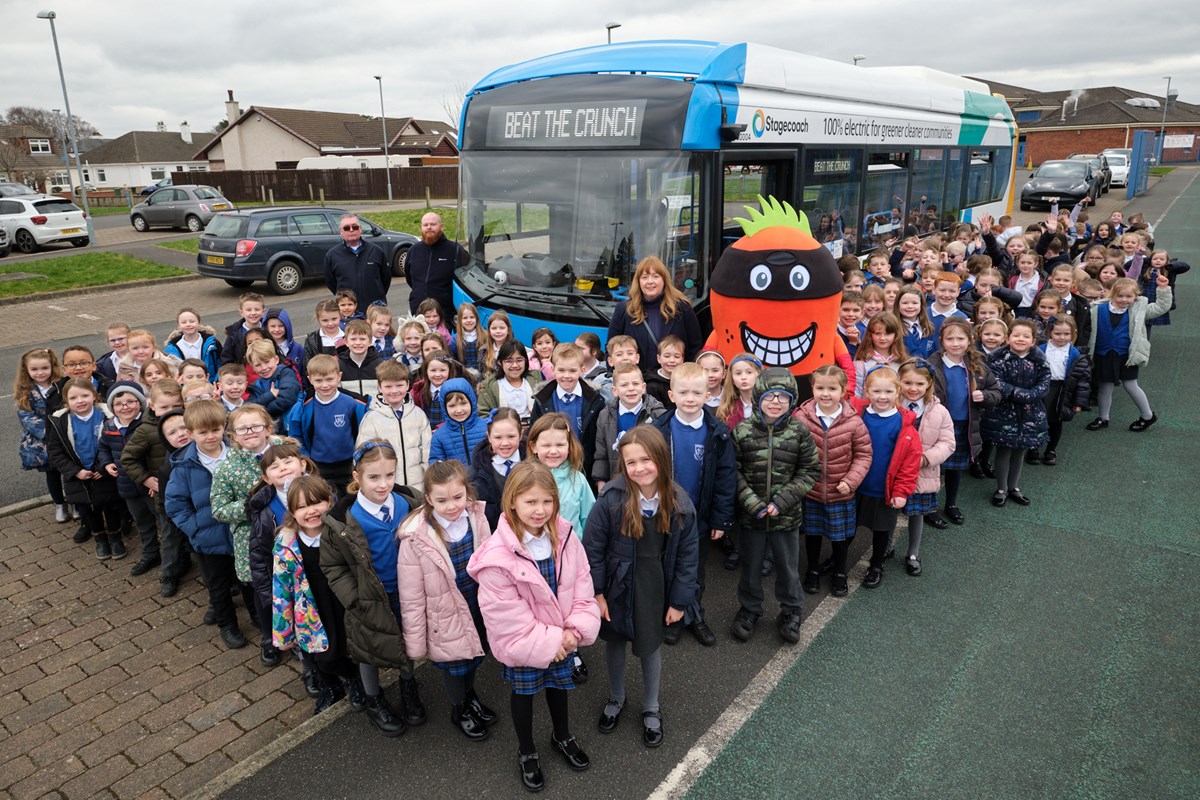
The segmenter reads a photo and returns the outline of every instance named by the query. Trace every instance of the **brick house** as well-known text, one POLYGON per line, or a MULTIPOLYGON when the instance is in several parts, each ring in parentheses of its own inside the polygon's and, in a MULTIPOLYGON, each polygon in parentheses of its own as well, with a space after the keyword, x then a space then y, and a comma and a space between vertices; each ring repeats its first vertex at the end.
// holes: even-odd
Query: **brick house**
MULTIPOLYGON (((301 159, 323 156, 354 156, 383 155, 382 127, 379 119, 360 114, 253 106, 242 112, 230 91, 226 103, 228 126, 194 154, 194 159, 207 162, 207 168, 213 171, 295 169, 301 159)), ((387 119, 388 153, 417 157, 457 157, 456 132, 448 123, 405 117, 387 119)))
POLYGON ((48 192, 72 184, 68 173, 61 141, 51 134, 30 126, 20 125, 0 125, 0 180, 24 183, 43 192, 48 192))
MULTIPOLYGON (((1163 124, 1163 101, 1129 89, 1111 86, 1072 91, 1041 92, 985 79, 979 79, 988 83, 993 92, 1003 96, 1012 108, 1019 131, 1018 163, 1037 165, 1046 160, 1065 158, 1073 153, 1094 153, 1109 148, 1132 147, 1134 131, 1148 130, 1156 139, 1163 124)), ((1166 111, 1164 163, 1184 163, 1200 161, 1200 106, 1179 101, 1173 97, 1166 111)))

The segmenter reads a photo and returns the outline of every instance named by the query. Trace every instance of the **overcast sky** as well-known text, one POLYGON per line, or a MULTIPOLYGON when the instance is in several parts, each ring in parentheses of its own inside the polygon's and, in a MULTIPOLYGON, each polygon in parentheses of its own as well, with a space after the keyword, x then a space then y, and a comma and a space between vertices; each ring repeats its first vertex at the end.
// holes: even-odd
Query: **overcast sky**
POLYGON ((861 53, 864 67, 915 64, 1047 90, 1119 85, 1161 98, 1169 74, 1183 101, 1200 98, 1200 23, 1181 0, 1140 3, 1095 0, 1086 4, 1031 2, 968 3, 927 0, 907 4, 876 0, 770 3, 741 0, 622 0, 610 3, 443 1, 426 4, 377 0, 209 0, 199 3, 116 0, 0 0, 3 57, 0 61, 0 110, 15 105, 63 108, 48 22, 35 18, 38 10, 53 7, 73 111, 111 138, 132 130, 152 130, 160 119, 173 131, 186 119, 197 132, 207 130, 224 117, 225 90, 232 88, 243 109, 252 104, 377 114, 380 100, 373 74, 382 74, 388 115, 446 119, 442 101, 497 67, 553 52, 605 43, 605 22, 620 22, 613 39, 691 38, 729 42, 751 41, 845 61, 861 53))

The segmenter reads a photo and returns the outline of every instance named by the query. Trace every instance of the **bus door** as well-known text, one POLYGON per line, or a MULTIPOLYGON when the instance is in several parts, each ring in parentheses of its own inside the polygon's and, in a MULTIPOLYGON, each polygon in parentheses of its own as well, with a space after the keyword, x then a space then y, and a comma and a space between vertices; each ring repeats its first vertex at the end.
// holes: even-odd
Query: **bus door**
POLYGON ((718 254, 744 234, 735 217, 748 218, 746 206, 758 207, 758 196, 774 197, 781 202, 796 203, 794 195, 796 168, 796 151, 765 152, 757 151, 753 153, 727 152, 722 154, 723 179, 717 184, 721 193, 722 220, 720 244, 718 254))

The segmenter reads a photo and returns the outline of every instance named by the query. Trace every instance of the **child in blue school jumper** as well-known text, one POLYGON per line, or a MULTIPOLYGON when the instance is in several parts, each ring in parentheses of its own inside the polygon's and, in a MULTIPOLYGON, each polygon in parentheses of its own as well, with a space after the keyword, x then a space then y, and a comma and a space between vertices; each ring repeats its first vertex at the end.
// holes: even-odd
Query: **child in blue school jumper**
POLYGON ((675 481, 688 494, 696 510, 696 528, 698 536, 698 589, 695 604, 685 619, 666 628, 664 641, 669 645, 677 644, 685 624, 703 646, 713 646, 717 638, 705 621, 702 600, 705 588, 705 568, 710 544, 728 534, 733 526, 736 503, 737 469, 731 431, 705 405, 706 381, 702 366, 688 361, 676 368, 671 375, 671 396, 676 410, 649 422, 661 432, 671 453, 675 481))
POLYGON ((477 415, 477 399, 470 382, 464 378, 451 378, 442 385, 439 399, 446 421, 433 433, 430 446, 430 463, 456 458, 468 467, 476 445, 487 437, 487 423, 477 415))
POLYGON ((355 450, 359 427, 367 409, 365 403, 338 390, 341 376, 337 360, 330 356, 322 354, 313 357, 309 364, 309 378, 314 388, 314 396, 298 406, 288 419, 287 434, 299 442, 303 453, 316 461, 321 476, 334 485, 340 495, 344 494, 350 479, 351 459, 355 450))

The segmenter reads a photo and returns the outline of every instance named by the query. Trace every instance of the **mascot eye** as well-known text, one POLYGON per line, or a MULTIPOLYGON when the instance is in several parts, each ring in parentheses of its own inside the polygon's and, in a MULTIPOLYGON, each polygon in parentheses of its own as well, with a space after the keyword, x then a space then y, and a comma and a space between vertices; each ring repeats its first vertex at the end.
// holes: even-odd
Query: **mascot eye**
POLYGON ((790 284, 793 289, 799 291, 806 289, 810 282, 810 274, 807 268, 801 265, 797 265, 790 271, 789 278, 790 284))
POLYGON ((770 269, 766 266, 760 264, 752 269, 750 275, 750 282, 753 289, 760 292, 766 290, 769 286, 772 280, 772 275, 770 269))

